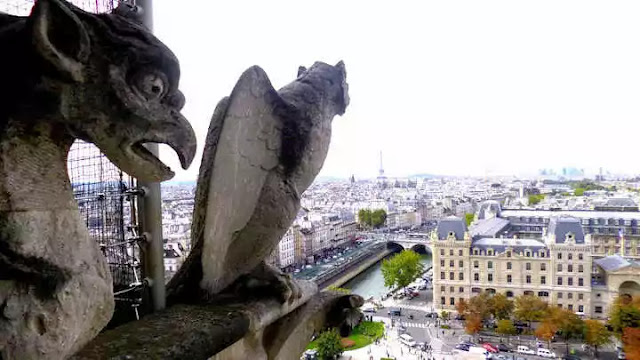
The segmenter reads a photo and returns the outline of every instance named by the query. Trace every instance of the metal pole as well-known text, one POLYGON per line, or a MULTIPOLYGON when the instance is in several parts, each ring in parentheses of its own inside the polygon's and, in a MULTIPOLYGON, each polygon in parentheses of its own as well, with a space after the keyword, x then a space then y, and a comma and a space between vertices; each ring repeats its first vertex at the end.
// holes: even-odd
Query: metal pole
MULTIPOLYGON (((145 190, 145 194, 141 199, 139 206, 139 219, 141 231, 146 237, 146 251, 144 251, 144 276, 150 280, 151 296, 154 311, 158 311, 164 309, 166 305, 166 296, 164 274, 164 249, 163 247, 161 193, 160 183, 155 182, 151 183, 143 182, 139 182, 139 186, 145 190)), ((136 0, 135 5, 140 8, 143 23, 149 30, 153 32, 153 15, 152 0, 136 0)), ((159 149, 157 144, 146 144, 147 149, 156 157, 159 155, 159 149)))

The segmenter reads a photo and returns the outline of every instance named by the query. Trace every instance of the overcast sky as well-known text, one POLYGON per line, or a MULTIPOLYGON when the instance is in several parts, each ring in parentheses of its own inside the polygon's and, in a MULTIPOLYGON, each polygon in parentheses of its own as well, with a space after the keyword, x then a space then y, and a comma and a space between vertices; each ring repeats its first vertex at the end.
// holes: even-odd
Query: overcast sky
POLYGON ((379 151, 383 152, 385 173, 394 177, 416 173, 471 175, 535 173, 539 168, 571 166, 593 170, 601 166, 612 171, 640 172, 638 142, 640 126, 640 1, 385 1, 190 1, 154 1, 155 33, 178 55, 182 69, 181 88, 188 99, 184 112, 198 134, 199 152, 189 171, 180 171, 176 156, 164 150, 163 157, 177 173, 175 180, 196 179, 202 147, 212 111, 219 99, 229 94, 240 74, 251 65, 261 65, 278 89, 294 79, 299 65, 310 65, 316 60, 330 63, 345 60, 351 103, 344 116, 334 118, 332 145, 321 175, 375 177, 379 166, 379 151))

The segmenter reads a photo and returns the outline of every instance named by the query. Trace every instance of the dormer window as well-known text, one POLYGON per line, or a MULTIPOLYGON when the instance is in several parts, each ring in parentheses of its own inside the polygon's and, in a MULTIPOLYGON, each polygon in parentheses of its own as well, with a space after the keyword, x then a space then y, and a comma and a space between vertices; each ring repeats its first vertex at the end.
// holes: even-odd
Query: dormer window
POLYGON ((526 257, 530 257, 531 255, 532 254, 528 251, 526 251, 525 254, 526 257))
POLYGON ((490 256, 494 255, 493 254, 493 250, 488 250, 487 254, 490 256))
POLYGON ((452 237, 455 238, 455 233, 452 231, 451 230, 448 234, 448 237, 452 237))

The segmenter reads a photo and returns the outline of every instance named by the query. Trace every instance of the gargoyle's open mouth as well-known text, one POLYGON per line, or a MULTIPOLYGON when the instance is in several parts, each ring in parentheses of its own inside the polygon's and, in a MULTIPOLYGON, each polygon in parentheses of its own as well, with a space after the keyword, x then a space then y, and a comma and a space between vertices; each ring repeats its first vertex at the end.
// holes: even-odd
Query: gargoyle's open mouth
MULTIPOLYGON (((138 164, 138 170, 145 174, 162 181, 169 179, 175 174, 170 167, 165 164, 144 145, 151 144, 165 143, 171 147, 177 154, 183 168, 187 169, 193 159, 195 152, 195 143, 180 144, 179 142, 158 140, 153 140, 144 140, 138 141, 130 146, 132 154, 139 159, 133 162, 138 164)), ((136 173, 131 175, 136 176, 136 173)))
POLYGON ((171 169, 166 165, 156 156, 143 145, 146 144, 158 144, 155 142, 142 141, 132 144, 131 148, 134 153, 145 161, 151 163, 155 166, 165 171, 162 172, 168 172, 173 173, 171 169))

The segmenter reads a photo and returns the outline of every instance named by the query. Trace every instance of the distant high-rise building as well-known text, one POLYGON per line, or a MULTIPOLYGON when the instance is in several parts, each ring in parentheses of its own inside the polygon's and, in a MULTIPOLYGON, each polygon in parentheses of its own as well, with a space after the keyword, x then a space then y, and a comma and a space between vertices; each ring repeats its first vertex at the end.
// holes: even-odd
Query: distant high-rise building
POLYGON ((379 174, 379 178, 384 178, 383 160, 382 159, 382 151, 380 151, 380 161, 379 174))

